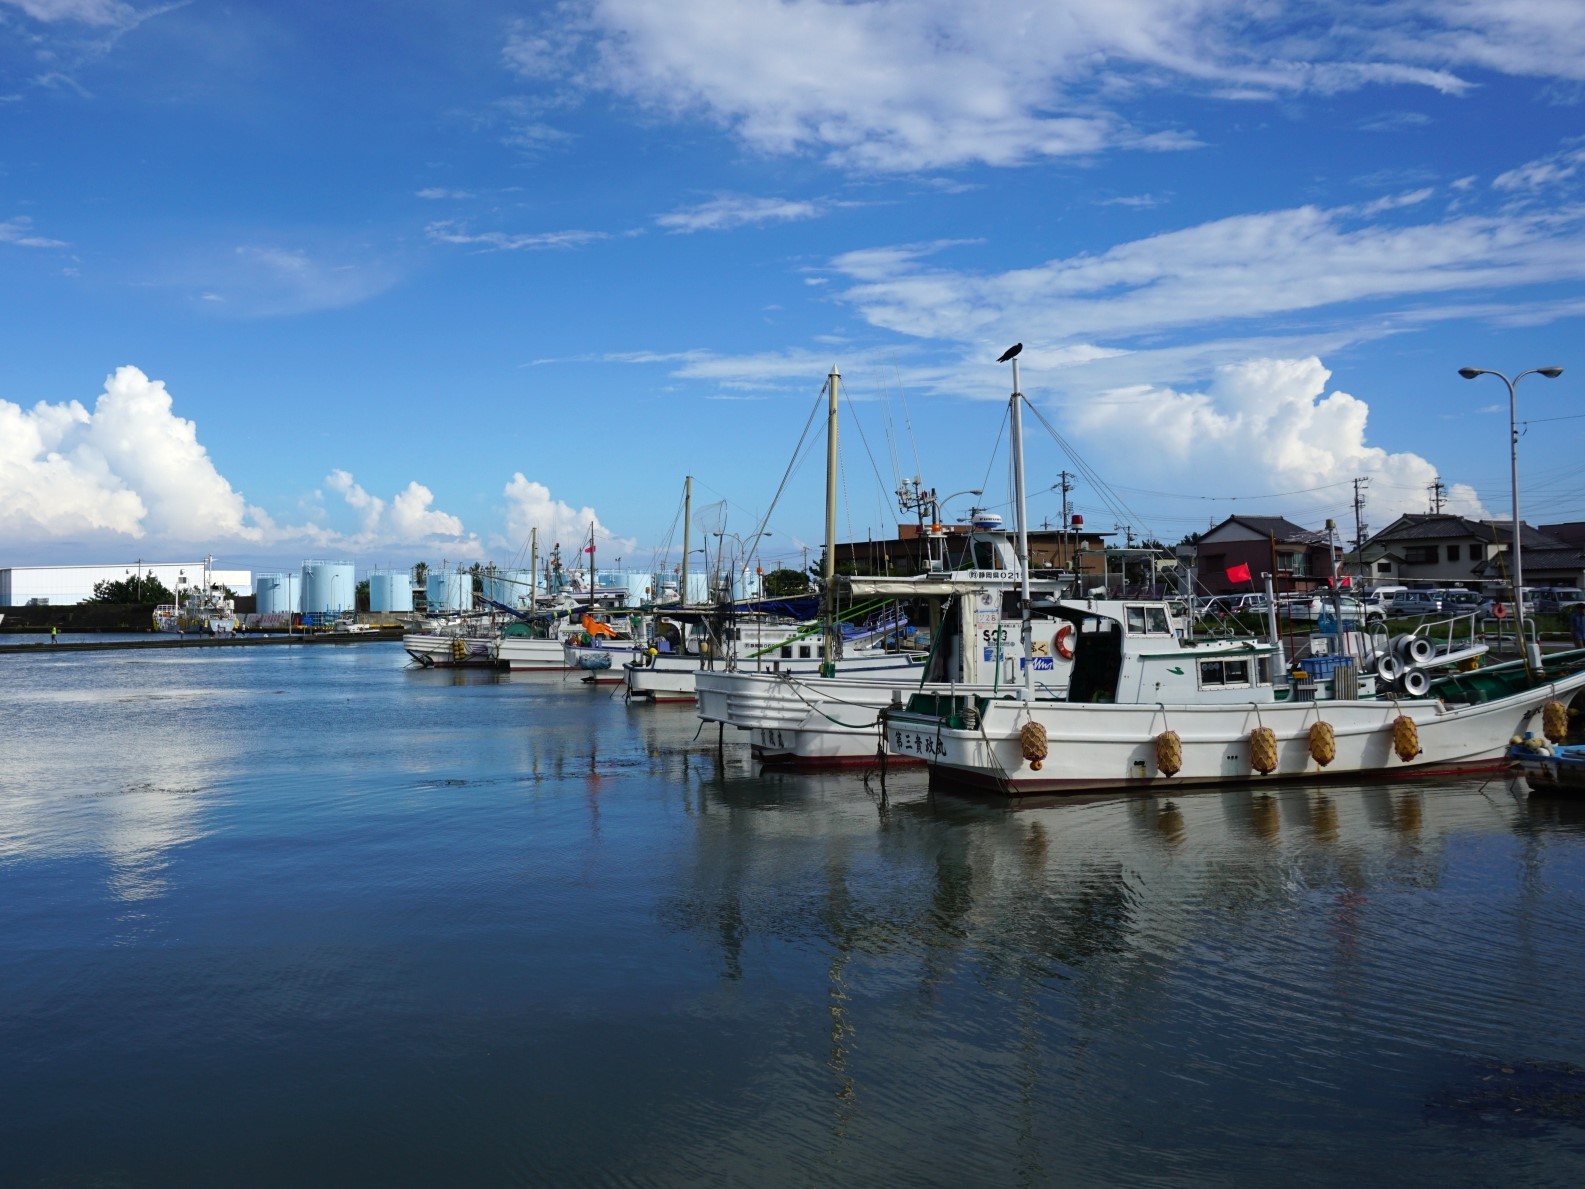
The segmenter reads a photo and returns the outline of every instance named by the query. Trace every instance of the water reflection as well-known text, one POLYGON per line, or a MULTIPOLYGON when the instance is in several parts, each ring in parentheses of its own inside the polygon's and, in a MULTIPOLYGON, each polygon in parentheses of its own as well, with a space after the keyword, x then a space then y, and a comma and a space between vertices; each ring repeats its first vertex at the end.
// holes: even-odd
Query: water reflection
POLYGON ((17 959, 0 988, 0 1040, 16 1062, 0 1083, 20 1104, 0 1125, 18 1179, 187 1181, 269 1150, 262 1180, 329 1180, 307 1155, 325 1134, 369 1163, 340 1179, 681 1183, 1265 1183, 1324 1167, 1327 1179, 1575 1181, 1579 1154, 1544 1129, 1570 1125, 1548 1105, 1524 1150, 1470 1151, 1447 1114, 1497 1100, 1469 1084, 1488 1060, 1535 1075, 1522 1100, 1551 1103, 1585 1066, 1585 805, 1539 799, 1501 782, 1210 791, 1013 805, 931 792, 921 769, 890 771, 884 792, 855 773, 761 772, 738 738, 542 675, 404 671, 400 655, 358 650, 267 650, 238 668, 173 661, 138 670, 21 670, 0 701, 17 728, 0 743, 0 761, 27 778, 0 795, 0 948, 17 959), (205 1166, 177 1119, 201 1118, 218 1157, 205 1166), (61 1164, 60 1127, 80 1135, 81 1166, 61 1164), (128 1134, 156 1156, 127 1174, 128 1134))

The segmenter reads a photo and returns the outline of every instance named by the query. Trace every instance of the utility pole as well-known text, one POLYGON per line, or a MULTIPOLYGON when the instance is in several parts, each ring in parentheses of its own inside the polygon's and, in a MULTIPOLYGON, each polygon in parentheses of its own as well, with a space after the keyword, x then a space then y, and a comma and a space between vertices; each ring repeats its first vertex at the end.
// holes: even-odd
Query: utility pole
POLYGON ((1068 496, 1073 489, 1072 476, 1065 469, 1059 472, 1059 489, 1061 497, 1061 526, 1064 538, 1067 565, 1072 568, 1073 547, 1070 521, 1068 496))
POLYGON ((1356 524, 1355 547, 1357 569, 1362 580, 1368 579, 1362 554, 1366 531, 1368 526, 1362 518, 1362 512, 1365 504, 1364 491, 1369 482, 1369 477, 1358 477, 1353 480, 1354 494, 1353 506, 1356 524))
POLYGON ((1441 514, 1447 488, 1438 475, 1429 487, 1431 498, 1430 513, 1435 514, 1441 514))

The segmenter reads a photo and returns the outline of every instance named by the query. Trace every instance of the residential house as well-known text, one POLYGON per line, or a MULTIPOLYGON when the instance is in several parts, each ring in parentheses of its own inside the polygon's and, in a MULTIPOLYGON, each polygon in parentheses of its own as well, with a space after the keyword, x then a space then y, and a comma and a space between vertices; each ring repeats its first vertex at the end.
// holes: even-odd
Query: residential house
MULTIPOLYGON (((1476 520, 1452 514, 1405 514, 1372 537, 1363 551, 1366 558, 1375 557, 1373 582, 1437 587, 1460 586, 1475 588, 1500 585, 1508 580, 1511 521, 1476 520)), ((1575 585, 1585 565, 1581 548, 1521 522, 1525 585, 1575 585)))
POLYGON ((1200 589, 1213 594, 1244 593, 1258 588, 1262 573, 1272 573, 1275 588, 1280 592, 1312 590, 1327 584, 1337 555, 1327 532, 1305 529, 1279 516, 1241 516, 1231 516, 1202 535, 1196 545, 1195 561, 1200 589), (1248 581, 1228 576, 1242 573, 1240 567, 1248 567, 1248 581))

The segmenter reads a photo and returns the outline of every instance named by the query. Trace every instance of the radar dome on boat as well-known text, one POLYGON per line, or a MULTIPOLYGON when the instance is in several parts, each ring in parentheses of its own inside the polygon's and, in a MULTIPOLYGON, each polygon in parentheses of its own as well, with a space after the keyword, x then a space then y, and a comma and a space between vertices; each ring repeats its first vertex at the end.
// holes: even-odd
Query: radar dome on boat
POLYGON ((971 522, 974 530, 981 531, 997 531, 1002 527, 1003 521, 1001 516, 993 513, 980 512, 976 514, 971 522))

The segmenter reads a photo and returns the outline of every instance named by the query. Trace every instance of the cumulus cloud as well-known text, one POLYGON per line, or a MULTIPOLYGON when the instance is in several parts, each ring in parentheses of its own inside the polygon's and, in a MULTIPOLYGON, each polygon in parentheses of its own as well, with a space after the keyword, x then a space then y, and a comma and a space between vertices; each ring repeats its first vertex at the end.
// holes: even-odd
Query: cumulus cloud
POLYGON ((845 166, 902 172, 977 162, 1002 166, 1121 148, 1168 150, 1195 146, 1194 134, 1171 126, 1142 127, 1122 113, 1128 104, 1167 89, 1247 102, 1360 89, 1415 87, 1458 97, 1475 85, 1457 71, 1471 67, 1513 74, 1585 78, 1585 19, 1576 5, 1515 0, 1407 0, 1389 5, 1350 0, 1310 10, 1236 0, 1123 0, 1103 5, 1074 0, 1010 8, 993 0, 745 0, 725 6, 710 0, 565 0, 509 27, 502 58, 520 78, 566 102, 568 93, 600 89, 669 118, 703 118, 762 153, 811 153, 845 166))
POLYGON ((368 493, 347 470, 336 469, 325 478, 325 486, 340 495, 358 517, 359 525, 355 533, 341 537, 338 543, 349 551, 362 552, 380 546, 443 546, 452 560, 483 557, 483 546, 476 536, 467 532, 460 518, 432 507, 434 496, 430 489, 413 480, 388 501, 368 493))
MULTIPOLYGON (((1203 484, 1205 474, 1235 477, 1244 490, 1292 491, 1344 484, 1361 475, 1373 478, 1370 496, 1373 519, 1382 524, 1400 512, 1425 511, 1425 491, 1439 475, 1433 463, 1414 453, 1392 453, 1366 442, 1368 404, 1348 393, 1325 390, 1331 374, 1317 359, 1256 359, 1220 368, 1203 392, 1147 386, 1118 390, 1070 409, 1067 415, 1088 440, 1104 450, 1124 441, 1128 459, 1151 458, 1151 486, 1169 488, 1176 483, 1192 489, 1203 484)), ((1488 515, 1473 487, 1457 483, 1443 506, 1453 513, 1477 517, 1488 515)))
POLYGON ((636 540, 614 537, 591 507, 574 508, 562 501, 554 498, 546 486, 517 472, 502 490, 506 500, 505 519, 505 538, 497 544, 511 548, 521 548, 527 543, 533 530, 537 529, 539 545, 542 555, 558 542, 563 546, 564 561, 573 557, 587 540, 592 526, 598 555, 603 563, 614 561, 615 557, 636 554, 636 540))
POLYGON ((222 540, 258 542, 264 535, 262 520, 216 469, 205 448, 198 442, 194 423, 176 416, 165 385, 126 365, 109 377, 91 412, 76 400, 61 404, 38 403, 31 410, 0 399, 0 535, 15 542, 46 541, 79 534, 158 539, 199 545, 222 540))

